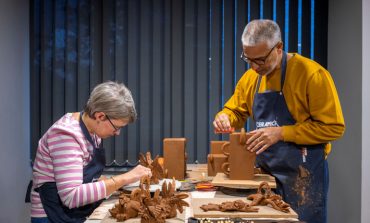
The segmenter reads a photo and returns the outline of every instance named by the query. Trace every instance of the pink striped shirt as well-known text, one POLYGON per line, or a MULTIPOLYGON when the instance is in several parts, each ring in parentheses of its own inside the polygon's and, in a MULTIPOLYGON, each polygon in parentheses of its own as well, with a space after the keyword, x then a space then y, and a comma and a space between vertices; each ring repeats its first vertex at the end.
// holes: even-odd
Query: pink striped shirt
MULTIPOLYGON (((89 163, 92 157, 93 147, 84 137, 78 121, 72 117, 72 113, 67 113, 50 127, 39 141, 33 169, 33 188, 37 188, 46 182, 56 182, 58 193, 64 205, 70 208, 78 207, 95 202, 106 197, 106 188, 103 181, 91 183, 83 184, 83 167, 89 163)), ((32 190, 31 197, 31 217, 47 217, 44 210, 38 193, 32 190)), ((99 144, 101 139, 97 138, 99 144)))

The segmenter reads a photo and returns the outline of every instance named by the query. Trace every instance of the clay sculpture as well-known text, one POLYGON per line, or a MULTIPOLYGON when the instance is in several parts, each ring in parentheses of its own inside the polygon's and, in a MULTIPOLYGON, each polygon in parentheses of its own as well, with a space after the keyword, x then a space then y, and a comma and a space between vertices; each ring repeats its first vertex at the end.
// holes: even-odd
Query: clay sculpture
POLYGON ((235 201, 230 201, 222 202, 221 204, 217 204, 209 203, 210 204, 200 206, 201 209, 206 212, 209 211, 215 211, 228 212, 232 211, 243 212, 258 212, 259 209, 255 207, 253 207, 249 204, 241 200, 237 200, 235 201))
POLYGON ((290 212, 289 207, 291 206, 283 201, 281 196, 273 193, 270 187, 267 182, 262 182, 260 185, 256 194, 249 195, 246 199, 252 200, 251 206, 255 206, 259 205, 262 206, 266 206, 268 205, 275 209, 283 212, 288 213, 290 212))
POLYGON ((244 128, 239 132, 235 132, 230 134, 230 142, 225 143, 222 145, 222 149, 223 153, 227 156, 228 161, 223 163, 221 167, 224 173, 224 174, 228 176, 230 180, 250 180, 254 178, 254 167, 256 156, 256 152, 251 152, 246 149, 246 143, 247 139, 251 136, 250 134, 245 132, 244 128))
POLYGON ((117 219, 117 221, 124 221, 131 218, 141 217, 141 223, 164 223, 166 218, 174 218, 177 214, 177 209, 181 214, 183 211, 183 207, 190 205, 182 199, 188 198, 188 194, 184 193, 175 193, 176 183, 174 179, 169 183, 164 182, 162 185, 162 191, 156 190, 152 198, 150 192, 150 177, 143 177, 140 182, 140 187, 132 191, 130 195, 121 194, 119 197, 119 202, 113 208, 109 210, 113 218, 117 219))
POLYGON ((159 156, 157 155, 154 160, 151 157, 151 153, 149 152, 147 152, 145 156, 141 152, 139 155, 139 160, 140 164, 146 167, 151 169, 152 175, 152 176, 150 179, 150 183, 153 184, 158 184, 160 180, 166 177, 166 172, 160 164, 159 161, 159 156))

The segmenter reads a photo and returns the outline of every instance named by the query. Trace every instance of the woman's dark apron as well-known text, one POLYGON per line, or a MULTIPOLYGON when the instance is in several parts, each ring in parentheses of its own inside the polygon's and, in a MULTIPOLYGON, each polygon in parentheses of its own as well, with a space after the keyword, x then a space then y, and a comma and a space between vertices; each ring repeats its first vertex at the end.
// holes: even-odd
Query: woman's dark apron
MULTIPOLYGON (((324 156, 324 150, 325 144, 313 145, 298 145, 294 143, 279 141, 257 156, 256 165, 274 176, 276 180, 277 186, 276 192, 281 195, 286 202, 298 213, 300 220, 310 223, 326 222, 327 195, 329 179, 328 166, 324 156)), ((283 93, 283 88, 285 79, 287 63, 287 55, 284 51, 283 55, 281 69, 281 91, 258 93, 262 76, 259 76, 252 109, 253 109, 254 119, 257 128, 292 125, 296 123, 289 111, 283 93)))
MULTIPOLYGON (((39 193, 42 203, 44 209, 47 215, 49 221, 53 223, 70 223, 84 222, 86 219, 93 211, 96 208, 101 204, 102 200, 94 203, 90 204, 77 208, 69 209, 68 207, 64 206, 58 194, 58 191, 55 182, 48 182, 37 188, 34 190, 39 193)), ((82 116, 83 112, 80 112, 80 119, 79 123, 84 135, 89 142, 94 146, 92 160, 83 169, 83 183, 89 183, 96 179, 98 179, 101 175, 105 166, 105 152, 104 148, 97 148, 97 143, 95 144, 84 123, 82 120, 82 116)))

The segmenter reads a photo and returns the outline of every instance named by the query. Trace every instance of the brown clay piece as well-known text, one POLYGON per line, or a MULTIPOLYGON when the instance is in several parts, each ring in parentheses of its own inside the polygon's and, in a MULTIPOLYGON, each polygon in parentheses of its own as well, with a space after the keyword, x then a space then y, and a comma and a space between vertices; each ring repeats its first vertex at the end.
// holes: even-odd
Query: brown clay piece
POLYGON ((160 160, 158 154, 153 161, 152 157, 151 159, 151 153, 147 151, 145 157, 144 154, 140 153, 139 156, 139 160, 140 164, 146 167, 151 169, 152 175, 151 179, 150 180, 151 184, 158 184, 159 182, 159 180, 163 179, 165 176, 165 172, 163 168, 163 164, 162 166, 159 161, 160 160))
POLYGON ((257 193, 248 196, 247 199, 252 200, 251 206, 266 206, 268 205, 275 209, 283 212, 288 213, 290 212, 289 208, 291 206, 283 201, 281 196, 276 194, 273 194, 270 187, 267 182, 262 182, 259 187, 257 193))
POLYGON ((239 212, 258 212, 259 209, 255 207, 253 207, 249 204, 241 200, 237 200, 235 201, 230 201, 222 202, 221 204, 217 204, 211 203, 204 205, 200 206, 201 209, 206 212, 209 211, 213 211, 230 212, 234 211, 239 212))
POLYGON ((162 186, 162 193, 158 188, 155 192, 152 198, 149 190, 150 184, 150 178, 148 176, 141 178, 139 188, 132 191, 130 195, 122 194, 119 197, 119 201, 113 208, 109 210, 113 218, 117 219, 117 221, 123 221, 140 216, 143 223, 164 223, 166 218, 171 218, 176 217, 178 209, 181 214, 184 206, 189 206, 189 204, 183 200, 189 196, 185 193, 176 193, 176 183, 175 179, 170 183, 164 182, 162 186))

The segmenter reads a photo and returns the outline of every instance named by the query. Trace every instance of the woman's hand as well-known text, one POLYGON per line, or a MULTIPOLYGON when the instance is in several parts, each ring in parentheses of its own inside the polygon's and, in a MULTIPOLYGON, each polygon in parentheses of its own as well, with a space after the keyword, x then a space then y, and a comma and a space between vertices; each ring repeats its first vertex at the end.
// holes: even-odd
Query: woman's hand
POLYGON ((151 177, 152 175, 151 170, 141 165, 139 165, 130 171, 126 173, 114 176, 108 179, 103 180, 106 186, 106 194, 109 195, 111 194, 118 189, 125 185, 139 181, 142 177, 147 176, 151 177))
POLYGON ((152 173, 150 169, 145 167, 141 165, 136 166, 134 169, 133 169, 126 174, 128 174, 132 175, 133 179, 134 179, 133 182, 135 182, 141 179, 142 177, 147 176, 151 177, 152 175, 152 173))

